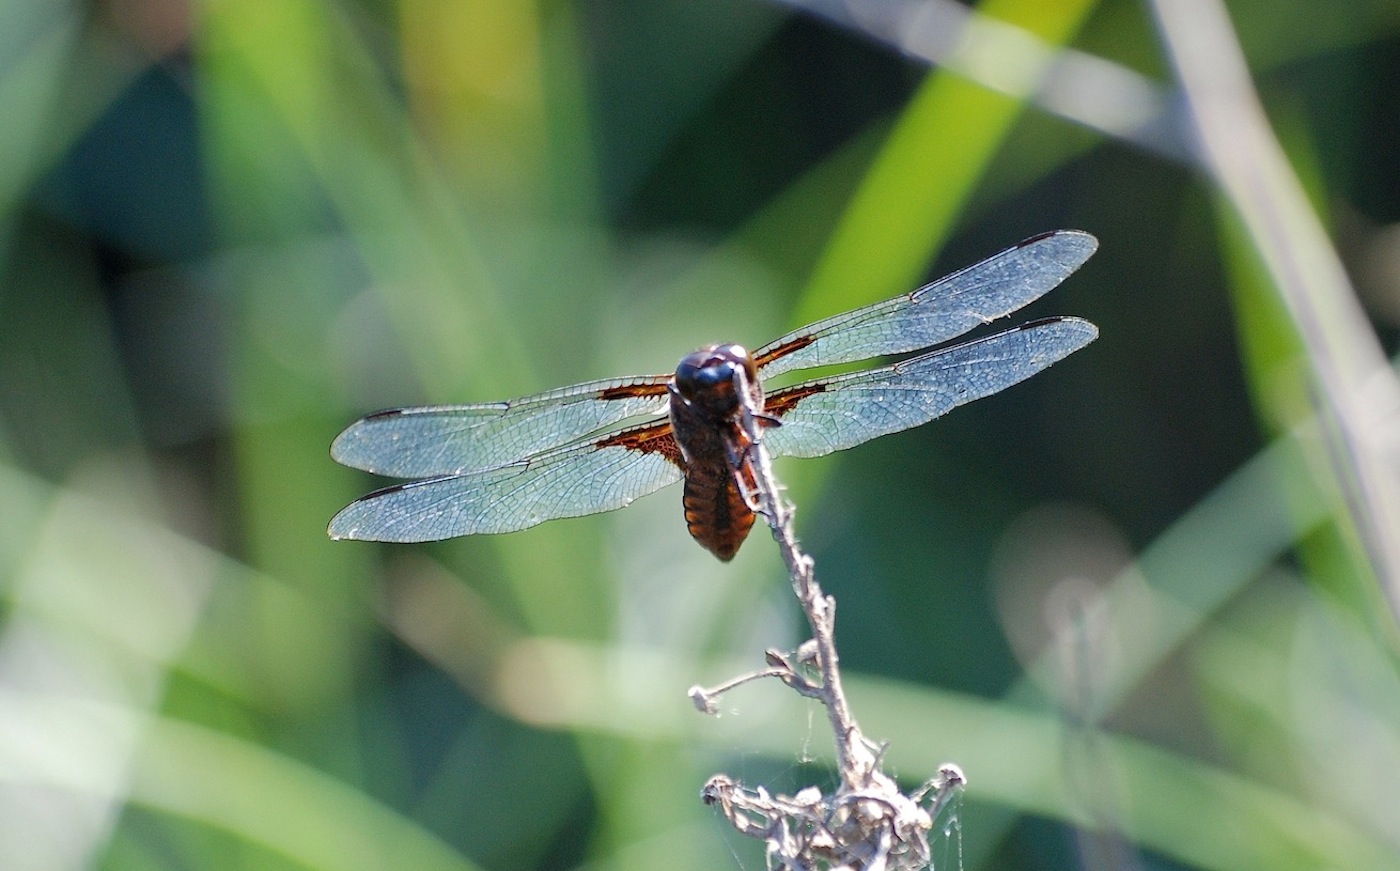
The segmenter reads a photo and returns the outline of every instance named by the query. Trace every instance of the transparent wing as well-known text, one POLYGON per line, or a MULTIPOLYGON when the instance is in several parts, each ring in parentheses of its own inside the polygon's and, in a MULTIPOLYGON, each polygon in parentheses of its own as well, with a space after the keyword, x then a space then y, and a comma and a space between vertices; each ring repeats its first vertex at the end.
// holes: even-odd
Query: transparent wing
MULTIPOLYGON (((683 477, 668 434, 643 450, 634 442, 624 443, 627 432, 603 446, 592 443, 561 449, 521 462, 409 483, 376 491, 347 506, 332 519, 328 531, 332 538, 396 542, 423 542, 479 533, 501 533, 524 529, 552 519, 578 516, 618 509, 683 477)), ((659 431, 658 426, 628 432, 659 431)))
POLYGON ((1061 318, 1033 322, 983 339, 940 350, 872 370, 803 383, 773 393, 767 408, 781 420, 781 426, 765 431, 764 442, 775 456, 814 457, 849 448, 874 438, 918 426, 944 414, 958 406, 996 393, 1024 380, 1093 341, 1099 333, 1091 323, 1077 318, 1061 318))
POLYGON ((354 422, 336 438, 331 448, 332 457, 343 465, 387 476, 405 478, 454 475, 471 470, 505 465, 566 444, 631 417, 663 414, 667 409, 666 375, 630 379, 594 381, 505 402, 471 405, 413 407, 379 412, 354 422))
POLYGON ((754 353, 765 379, 789 370, 856 361, 918 350, 952 339, 975 327, 1011 313, 1047 293, 1080 267, 1097 250, 1097 239, 1082 231, 1062 230, 1034 237, 976 264, 899 297, 825 319, 781 337, 754 353))

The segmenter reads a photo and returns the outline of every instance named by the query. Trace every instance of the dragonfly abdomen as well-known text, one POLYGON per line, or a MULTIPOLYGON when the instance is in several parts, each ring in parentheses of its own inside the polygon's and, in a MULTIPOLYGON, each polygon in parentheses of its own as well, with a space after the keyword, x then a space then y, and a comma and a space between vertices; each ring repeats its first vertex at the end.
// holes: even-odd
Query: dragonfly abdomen
POLYGON ((733 472, 725 462, 717 465, 693 466, 687 470, 684 487, 683 502, 684 512, 689 532, 696 541, 723 561, 731 561, 746 538, 754 522, 754 515, 737 486, 733 472))

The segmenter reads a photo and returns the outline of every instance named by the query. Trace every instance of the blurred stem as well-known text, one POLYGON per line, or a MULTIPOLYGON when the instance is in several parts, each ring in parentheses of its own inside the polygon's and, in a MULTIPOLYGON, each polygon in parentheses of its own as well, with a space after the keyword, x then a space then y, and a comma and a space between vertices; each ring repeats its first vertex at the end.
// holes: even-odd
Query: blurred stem
MULTIPOLYGON (((1005 4, 985 4, 980 12, 954 0, 779 0, 784 3, 858 32, 903 54, 948 70, 987 89, 1031 102, 1042 111, 1176 162, 1189 159, 1189 147, 1172 121, 1170 99, 1161 84, 1121 63, 1059 45, 1059 40, 1038 31, 1044 26, 1010 23, 1020 16, 1006 14, 1005 4)), ((1063 5, 1041 4, 1051 18, 1066 10, 1063 5)))
POLYGON ((1400 614, 1400 467, 1395 429, 1400 407, 1400 386, 1350 286, 1343 268, 1263 112, 1225 8, 1216 0, 1155 0, 1151 3, 1164 49, 1173 63, 1199 144, 1201 160, 1235 208, 1285 304, 1307 352, 1315 381, 1328 462, 1345 496, 1361 545, 1389 600, 1392 615, 1400 614))

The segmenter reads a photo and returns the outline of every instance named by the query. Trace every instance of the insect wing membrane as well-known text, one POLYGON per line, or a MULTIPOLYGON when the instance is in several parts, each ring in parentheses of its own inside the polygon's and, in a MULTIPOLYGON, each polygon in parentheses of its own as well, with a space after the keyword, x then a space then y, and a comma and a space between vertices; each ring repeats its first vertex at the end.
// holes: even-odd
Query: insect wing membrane
POLYGON ((524 462, 410 483, 380 490, 350 504, 333 518, 328 530, 333 538, 397 542, 425 542, 472 534, 509 532, 527 528, 552 519, 581 516, 620 508, 681 478, 680 467, 660 453, 642 451, 620 445, 600 447, 590 444, 539 456, 524 462))
POLYGON ((980 325, 1012 313, 1048 292, 1080 267, 1097 249, 1097 239, 1086 232, 1065 230, 1034 237, 978 263, 933 282, 909 294, 831 317, 788 334, 754 352, 765 377, 796 369, 843 363, 914 351, 947 341, 980 325), (780 349, 796 346, 796 350, 773 357, 780 349))
POLYGON ((475 405, 413 407, 382 412, 362 418, 340 434, 332 445, 332 457, 342 464, 381 475, 404 478, 444 476, 509 464, 569 443, 627 418, 664 413, 667 406, 664 375, 645 378, 595 381, 506 402, 475 405))
POLYGON ((872 370, 796 385, 774 393, 769 403, 777 410, 781 425, 766 432, 763 440, 775 456, 814 457, 849 448, 874 438, 918 426, 944 414, 958 406, 998 392, 1024 380, 1093 341, 1098 331, 1091 323, 1074 317, 1033 322, 980 340, 940 350, 872 370), (798 396, 789 410, 782 410, 786 397, 798 396), (816 385, 821 390, 806 393, 816 385))

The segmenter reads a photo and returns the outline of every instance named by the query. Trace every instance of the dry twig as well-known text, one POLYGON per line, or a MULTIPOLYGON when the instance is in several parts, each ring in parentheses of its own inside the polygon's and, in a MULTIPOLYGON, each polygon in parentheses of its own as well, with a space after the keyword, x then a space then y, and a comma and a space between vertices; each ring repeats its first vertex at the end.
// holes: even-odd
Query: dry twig
POLYGON ((932 867, 928 835, 938 814, 966 783, 957 765, 944 765, 937 776, 910 795, 901 793, 896 782, 879 770, 883 749, 863 735, 851 712, 842 686, 835 640, 835 599, 824 594, 815 577, 813 559, 802 551, 792 528, 792 508, 781 494, 760 430, 770 420, 750 404, 745 373, 737 371, 734 393, 742 399, 728 447, 730 461, 753 509, 766 520, 779 546, 796 595, 811 628, 812 638, 790 654, 769 649, 766 656, 768 667, 710 688, 693 687, 689 694, 700 711, 715 714, 717 697, 737 684, 772 676, 825 707, 834 735, 840 784, 829 796, 812 786, 791 797, 771 794, 761 787, 751 790, 722 773, 711 778, 702 791, 702 800, 718 807, 738 832, 767 841, 769 868, 797 871, 813 869, 921 869, 932 867))

